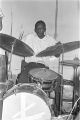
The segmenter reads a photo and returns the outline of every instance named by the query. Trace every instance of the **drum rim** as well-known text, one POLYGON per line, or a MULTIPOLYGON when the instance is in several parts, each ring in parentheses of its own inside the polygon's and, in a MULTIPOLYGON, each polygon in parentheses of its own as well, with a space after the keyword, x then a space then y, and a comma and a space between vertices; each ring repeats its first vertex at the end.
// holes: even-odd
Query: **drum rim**
MULTIPOLYGON (((3 100, 7 100, 5 99, 12 95, 16 95, 17 94, 22 92, 22 91, 19 92, 18 90, 16 94, 14 93, 16 92, 11 92, 14 90, 18 88, 18 87, 22 87, 27 85, 32 86, 36 86, 32 83, 28 84, 25 83, 23 84, 20 83, 14 86, 12 87, 14 88, 12 88, 5 93, 7 94, 4 94, 3 99, 3 100), (11 94, 10 95, 10 93, 11 93, 11 94)), ((47 101, 49 99, 47 95, 42 89, 37 86, 35 87, 39 89, 37 90, 41 90, 43 94, 44 94, 47 99, 46 102, 42 97, 42 96, 39 95, 34 93, 34 94, 30 92, 26 92, 31 94, 37 96, 42 100, 44 101, 44 102, 47 106, 50 113, 50 120, 52 118, 51 107, 49 103, 49 101, 47 101)), ((25 92, 23 90, 24 94, 25 92)))
POLYGON ((31 83, 24 83, 22 84, 20 83, 14 86, 10 89, 4 94, 3 99, 4 100, 10 96, 15 94, 15 95, 22 92, 29 93, 35 95, 39 97, 46 103, 50 110, 51 112, 50 104, 49 103, 49 99, 46 93, 40 88, 35 84, 31 83), (30 92, 32 91, 26 91, 28 92, 24 91, 18 89, 18 90, 16 89, 24 86, 36 87, 35 88, 37 89, 33 91, 33 93, 30 92), (41 97, 37 92, 36 90, 42 91, 40 92, 43 93, 44 97, 44 99, 42 95, 41 97))
POLYGON ((55 79, 54 76, 52 80, 49 79, 48 81, 52 81, 56 79, 60 76, 61 76, 61 75, 54 71, 50 69, 44 68, 34 68, 30 70, 28 74, 30 75, 28 76, 32 76, 33 78, 39 79, 45 81, 46 81, 46 79, 34 76, 35 77, 33 77, 33 76, 30 72, 34 70, 40 69, 43 70, 48 70, 56 74, 56 75, 55 79))

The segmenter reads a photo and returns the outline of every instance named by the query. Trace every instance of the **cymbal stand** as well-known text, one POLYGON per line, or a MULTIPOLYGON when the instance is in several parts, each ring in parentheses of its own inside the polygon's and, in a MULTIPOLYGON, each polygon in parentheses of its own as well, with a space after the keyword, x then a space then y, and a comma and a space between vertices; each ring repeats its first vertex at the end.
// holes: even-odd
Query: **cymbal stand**
MULTIPOLYGON (((61 78, 61 86, 60 84, 61 88, 60 99, 60 113, 61 115, 62 108, 62 104, 63 92, 63 64, 62 64, 61 73, 62 77, 61 78)), ((62 46, 62 63, 64 61, 64 52, 63 43, 62 46)), ((59 61, 60 62, 60 58, 59 61)), ((60 64, 61 63, 59 63, 59 64, 60 64)))
POLYGON ((0 98, 0 120, 2 120, 2 115, 3 103, 3 99, 1 100, 0 98))
POLYGON ((9 71, 8 71, 10 75, 11 80, 12 78, 11 66, 12 56, 14 49, 14 47, 16 43, 16 39, 15 39, 12 45, 12 47, 10 57, 9 67, 9 71))
POLYGON ((77 109, 77 105, 80 99, 80 96, 76 101, 68 117, 67 120, 72 120, 73 116, 73 113, 74 109, 77 109))
POLYGON ((58 72, 60 75, 60 55, 59 57, 58 68, 58 72))
POLYGON ((80 65, 75 65, 73 66, 74 70, 74 82, 73 80, 74 84, 73 95, 73 106, 76 100, 79 96, 79 78, 78 71, 77 73, 78 67, 80 65))

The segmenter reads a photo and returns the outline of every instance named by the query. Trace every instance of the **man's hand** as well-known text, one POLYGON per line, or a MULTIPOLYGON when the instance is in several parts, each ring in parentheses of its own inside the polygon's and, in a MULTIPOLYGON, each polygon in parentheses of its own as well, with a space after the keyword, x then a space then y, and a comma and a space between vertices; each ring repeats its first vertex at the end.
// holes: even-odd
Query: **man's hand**
POLYGON ((60 55, 60 53, 59 53, 55 55, 55 57, 59 57, 60 55))
POLYGON ((60 41, 55 44, 57 45, 62 45, 62 43, 60 41))
POLYGON ((62 52, 62 46, 61 48, 62 44, 60 41, 56 43, 57 48, 56 52, 57 50, 55 57, 59 57, 62 52))

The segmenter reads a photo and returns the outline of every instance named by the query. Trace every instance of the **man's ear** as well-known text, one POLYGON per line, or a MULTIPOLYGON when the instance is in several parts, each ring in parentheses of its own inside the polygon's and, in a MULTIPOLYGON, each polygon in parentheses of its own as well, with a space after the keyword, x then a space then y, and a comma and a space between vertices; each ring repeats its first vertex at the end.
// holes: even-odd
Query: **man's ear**
POLYGON ((46 26, 44 29, 44 32, 46 32, 46 26))
POLYGON ((33 30, 36 32, 36 29, 33 30))

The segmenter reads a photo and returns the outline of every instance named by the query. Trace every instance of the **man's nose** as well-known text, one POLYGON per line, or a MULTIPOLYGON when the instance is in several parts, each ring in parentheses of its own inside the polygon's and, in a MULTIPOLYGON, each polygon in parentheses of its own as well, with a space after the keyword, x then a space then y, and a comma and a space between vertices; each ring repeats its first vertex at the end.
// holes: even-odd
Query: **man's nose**
POLYGON ((39 33, 40 31, 42 34, 43 30, 44 29, 39 29, 39 33))

